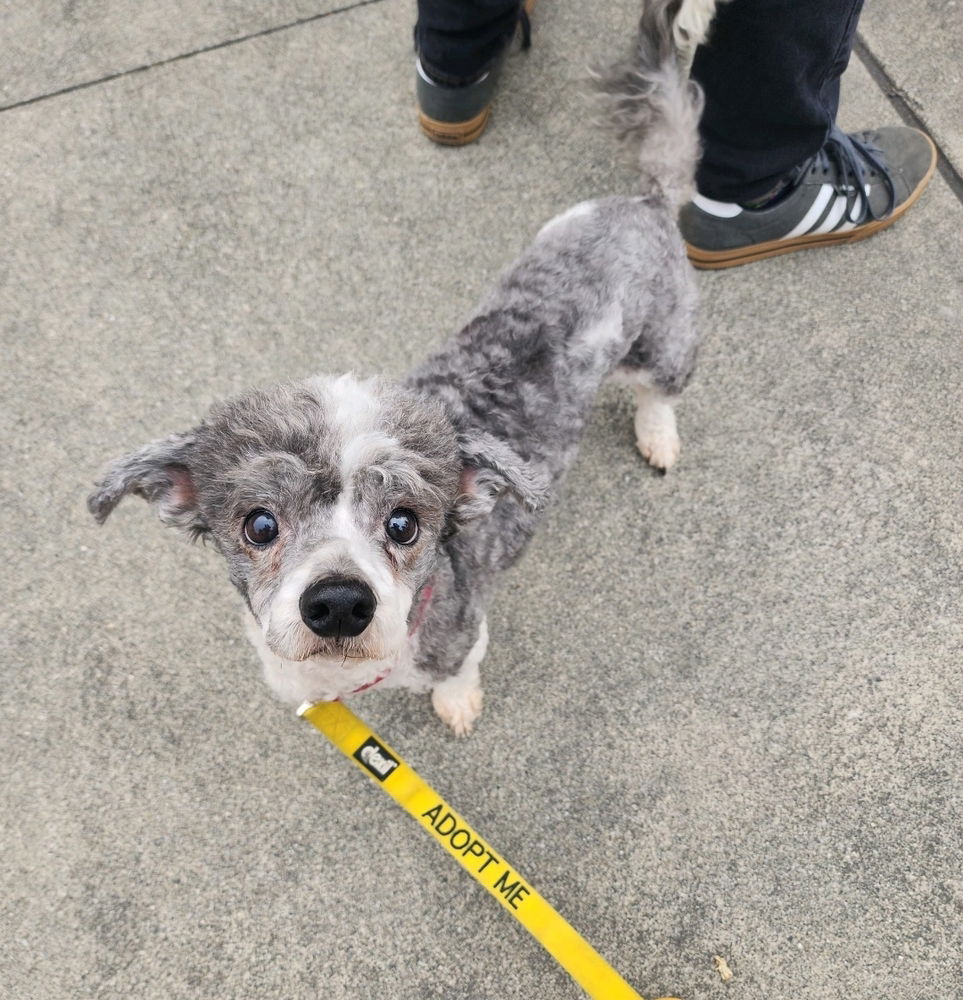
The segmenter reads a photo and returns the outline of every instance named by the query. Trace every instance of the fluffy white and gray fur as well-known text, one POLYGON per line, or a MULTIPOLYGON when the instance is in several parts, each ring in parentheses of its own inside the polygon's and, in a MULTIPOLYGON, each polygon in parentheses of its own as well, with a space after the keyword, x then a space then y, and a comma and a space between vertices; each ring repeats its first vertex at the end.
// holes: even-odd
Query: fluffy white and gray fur
POLYGON ((693 280, 674 218, 691 185, 697 156, 698 90, 687 82, 674 34, 680 0, 652 0, 643 15, 635 57, 599 81, 617 131, 638 152, 642 193, 584 202, 551 220, 498 282, 467 325, 402 380, 323 376, 248 392, 213 408, 202 424, 114 461, 89 499, 90 512, 102 523, 127 493, 147 498, 164 522, 211 540, 227 561, 230 578, 245 600, 249 635, 262 659, 266 680, 277 695, 293 703, 343 697, 376 684, 430 690, 437 713, 458 734, 468 733, 482 706, 479 667, 488 643, 486 612, 498 575, 518 559, 572 462, 598 388, 611 376, 632 387, 636 397, 635 429, 640 453, 659 471, 670 468, 680 452, 673 405, 692 374, 698 345, 693 280), (337 627, 331 627, 330 607, 315 600, 320 593, 365 595, 338 605, 337 627))
POLYGON ((697 47, 705 42, 719 2, 724 2, 724 0, 683 0, 673 18, 672 32, 680 66, 687 72, 691 66, 697 47))

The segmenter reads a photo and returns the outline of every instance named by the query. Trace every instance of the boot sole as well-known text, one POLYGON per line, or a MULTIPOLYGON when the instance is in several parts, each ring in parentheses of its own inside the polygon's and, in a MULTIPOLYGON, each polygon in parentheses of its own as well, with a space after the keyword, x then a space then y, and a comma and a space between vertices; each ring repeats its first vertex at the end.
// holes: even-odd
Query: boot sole
MULTIPOLYGON (((419 111, 419 123, 424 134, 436 144, 451 146, 461 146, 476 141, 485 130, 491 113, 490 103, 472 118, 463 122, 445 122, 434 119, 419 111)), ((531 14, 538 0, 525 0, 523 7, 527 15, 531 14)))
POLYGON ((487 105, 478 115, 468 121, 456 123, 438 121, 419 111, 419 123, 425 135, 434 142, 442 145, 455 146, 465 145, 474 141, 482 134, 490 117, 491 105, 487 105))
POLYGON ((722 251, 707 251, 686 243, 687 255, 695 268, 708 270, 723 269, 738 266, 758 260, 790 253, 807 248, 858 242, 892 225, 917 201, 933 176, 937 165, 937 150, 930 137, 921 132, 926 138, 931 150, 931 163, 927 172, 907 199, 886 218, 865 224, 845 232, 803 235, 792 239, 775 240, 722 251))

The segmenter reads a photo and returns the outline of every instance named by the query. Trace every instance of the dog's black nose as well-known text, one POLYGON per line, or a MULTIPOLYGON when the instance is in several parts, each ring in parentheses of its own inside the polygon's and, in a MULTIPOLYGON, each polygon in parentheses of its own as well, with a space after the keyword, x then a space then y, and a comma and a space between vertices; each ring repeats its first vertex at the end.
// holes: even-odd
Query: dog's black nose
POLYGON ((314 583, 303 592, 300 599, 300 610, 303 621, 316 634, 323 637, 352 637, 361 634, 372 620, 377 603, 371 588, 361 581, 339 578, 327 578, 314 583))

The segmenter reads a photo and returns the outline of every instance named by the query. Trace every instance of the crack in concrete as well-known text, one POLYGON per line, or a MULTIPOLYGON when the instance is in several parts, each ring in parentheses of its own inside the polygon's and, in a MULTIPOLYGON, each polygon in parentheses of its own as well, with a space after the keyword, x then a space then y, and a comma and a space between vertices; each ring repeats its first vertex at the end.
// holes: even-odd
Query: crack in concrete
POLYGON ((198 56, 315 22, 332 16, 386 1, 384 0, 359 0, 354 3, 282 24, 273 26, 233 38, 218 42, 163 59, 64 87, 56 90, 0 106, 0 113, 20 108, 109 82, 131 76, 198 56))
POLYGON ((892 79, 861 36, 857 35, 853 50, 873 80, 895 109, 904 123, 920 130, 929 135, 937 149, 938 158, 937 169, 959 201, 963 204, 963 177, 946 155, 943 149, 934 137, 902 88, 892 79))

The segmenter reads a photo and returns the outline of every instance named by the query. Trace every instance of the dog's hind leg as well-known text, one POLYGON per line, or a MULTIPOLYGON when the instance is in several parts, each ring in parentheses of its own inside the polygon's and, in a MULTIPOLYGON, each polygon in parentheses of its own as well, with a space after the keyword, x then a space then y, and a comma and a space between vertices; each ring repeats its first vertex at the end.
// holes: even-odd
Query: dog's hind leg
POLYGON ((674 409, 675 400, 679 397, 671 397, 656 386, 637 383, 633 387, 636 400, 636 411, 634 421, 637 447, 647 462, 656 469, 664 472, 674 465, 680 453, 680 443, 674 409))
POLYGON ((613 374, 612 380, 632 388, 636 402, 634 422, 637 447, 647 462, 656 469, 663 473, 674 465, 679 456, 681 447, 677 427, 674 408, 678 398, 678 392, 670 394, 657 384, 651 370, 622 363, 613 374))
POLYGON ((483 618, 479 627, 478 638, 462 663, 457 673, 437 683, 432 690, 432 704, 438 716, 458 737, 468 735, 481 712, 483 696, 479 668, 487 650, 488 636, 487 619, 483 618))
POLYGON ((693 371, 698 345, 698 334, 695 324, 695 297, 688 275, 684 273, 677 277, 678 285, 673 294, 662 300, 661 308, 649 313, 640 326, 642 331, 635 339, 613 374, 613 380, 632 387, 636 400, 635 429, 637 445, 641 454, 650 465, 663 472, 674 465, 680 454, 680 444, 675 415, 675 406, 693 371))

